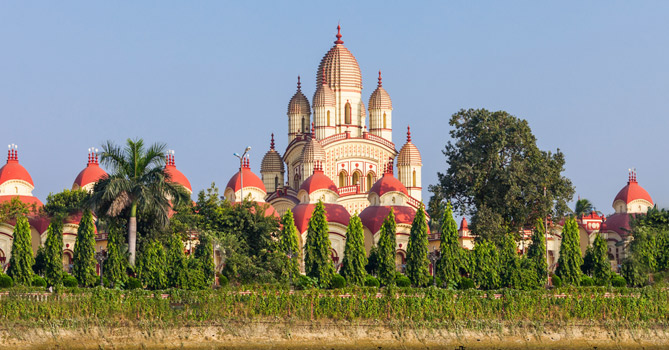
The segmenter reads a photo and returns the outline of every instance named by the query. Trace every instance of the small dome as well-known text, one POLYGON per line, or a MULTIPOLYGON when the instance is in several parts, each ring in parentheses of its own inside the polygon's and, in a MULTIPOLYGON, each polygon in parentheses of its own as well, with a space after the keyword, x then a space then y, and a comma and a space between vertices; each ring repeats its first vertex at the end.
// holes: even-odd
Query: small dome
MULTIPOLYGON (((245 160, 242 167, 241 173, 243 176, 244 188, 253 187, 257 188, 266 193, 266 188, 262 180, 255 174, 251 171, 250 166, 248 160, 245 160)), ((226 188, 231 188, 235 192, 241 189, 241 182, 240 173, 238 170, 227 183, 226 188)))
POLYGON ((262 160, 261 165, 261 173, 272 172, 279 172, 284 173, 284 164, 282 158, 279 154, 275 149, 274 139, 274 135, 272 133, 271 140, 270 149, 265 155, 262 160))
POLYGON ((319 107, 336 107, 336 98, 335 94, 332 89, 328 86, 326 81, 325 74, 323 74, 322 83, 317 85, 318 87, 314 95, 313 100, 314 108, 319 107))
POLYGON ((291 115, 293 114, 308 115, 311 113, 310 105, 308 100, 304 94, 302 93, 301 88, 300 77, 298 76, 297 90, 291 99, 288 106, 288 114, 291 115))
POLYGON ((369 110, 376 109, 381 109, 392 110, 392 102, 389 95, 386 90, 382 87, 382 83, 381 72, 379 71, 378 83, 377 87, 373 92, 370 97, 369 102, 369 110))
POLYGON ((393 210, 396 224, 404 224, 411 225, 415 216, 416 212, 414 208, 406 206, 369 206, 362 211, 359 216, 362 222, 363 226, 367 227, 373 234, 379 231, 385 219, 388 215, 392 207, 393 210))
POLYGON ((348 49, 344 47, 340 32, 340 27, 338 26, 337 40, 332 48, 324 56, 319 65, 316 76, 317 86, 319 86, 322 78, 323 73, 329 85, 333 90, 346 90, 361 91, 362 87, 362 80, 360 68, 356 59, 348 49))
POLYGON ((304 190, 310 194, 317 190, 323 189, 327 189, 332 191, 338 193, 337 187, 332 180, 328 176, 324 175, 322 168, 317 167, 314 171, 314 173, 304 181, 299 190, 304 190))
POLYGON ((0 184, 12 180, 19 180, 24 181, 28 183, 34 187, 34 184, 32 178, 27 170, 19 163, 18 159, 18 155, 16 149, 10 149, 8 152, 8 157, 7 162, 0 170, 0 184))
POLYGON ((636 172, 631 172, 629 178, 627 185, 620 190, 616 196, 613 202, 614 203, 619 200, 620 200, 627 204, 635 200, 644 200, 650 203, 650 205, 653 205, 653 201, 651 197, 647 191, 642 187, 638 183, 636 179, 636 172))
POLYGON ((90 184, 94 183, 98 181, 102 178, 108 175, 99 165, 98 159, 98 155, 91 151, 88 155, 88 160, 86 168, 80 171, 73 183, 72 190, 80 189, 90 184))
POLYGON ((301 157, 302 163, 314 163, 317 161, 321 161, 321 162, 325 161, 325 153, 323 148, 319 141, 312 136, 307 138, 306 142, 307 142, 302 151, 301 157))
POLYGON ((411 165, 422 166, 422 159, 419 151, 417 147, 411 142, 411 138, 410 127, 408 127, 407 136, 407 141, 401 149, 399 153, 397 162, 398 166, 403 165, 411 165))
POLYGON ((193 193, 192 188, 190 183, 186 176, 180 171, 176 168, 175 163, 175 159, 173 154, 167 154, 167 163, 165 167, 165 171, 169 176, 171 182, 176 183, 181 185, 188 190, 189 193, 193 193))
MULTIPOLYGON (((302 203, 304 204, 299 204, 292 209, 295 225, 300 234, 308 230, 308 223, 317 204, 310 204, 302 203)), ((350 215, 346 209, 342 205, 333 203, 324 203, 325 210, 328 223, 338 223, 345 226, 349 225, 350 215)))
POLYGON ((370 191, 376 193, 380 196, 386 193, 391 192, 401 192, 408 196, 408 192, 405 186, 396 178, 395 178, 391 172, 386 172, 372 187, 370 191))

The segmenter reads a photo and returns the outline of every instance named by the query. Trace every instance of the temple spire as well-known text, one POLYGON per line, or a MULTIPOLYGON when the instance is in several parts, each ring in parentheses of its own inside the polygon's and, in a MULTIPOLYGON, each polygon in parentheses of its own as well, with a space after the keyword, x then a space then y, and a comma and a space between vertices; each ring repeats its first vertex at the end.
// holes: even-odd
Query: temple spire
POLYGON ((411 141, 411 134, 410 127, 408 124, 407 129, 407 143, 410 143, 411 141))
POLYGON ((342 36, 340 32, 341 28, 339 24, 337 27, 338 32, 336 36, 337 38, 337 40, 333 43, 338 44, 342 44, 344 43, 341 39, 342 36))
POLYGON ((298 74, 297 81, 297 90, 300 91, 301 91, 301 84, 300 77, 298 74))
MULTIPOLYGON (((273 150, 275 149, 274 135, 272 132, 271 137, 270 149, 273 150)), ((299 88, 299 82, 298 84, 298 90, 299 88)))
POLYGON ((381 87, 382 87, 382 79, 381 72, 379 69, 378 81, 378 85, 376 86, 381 87))

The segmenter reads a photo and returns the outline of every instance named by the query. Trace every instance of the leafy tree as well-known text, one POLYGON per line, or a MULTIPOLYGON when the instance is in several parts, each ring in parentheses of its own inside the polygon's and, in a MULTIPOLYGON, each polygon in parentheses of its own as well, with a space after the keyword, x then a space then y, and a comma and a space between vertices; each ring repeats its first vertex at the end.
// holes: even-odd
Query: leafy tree
POLYGON ((363 285, 366 276, 365 269, 367 262, 367 258, 364 243, 364 231, 362 223, 358 215, 356 213, 350 220, 347 230, 343 262, 341 270, 341 274, 350 285, 363 285))
POLYGON ((12 200, 0 203, 0 223, 7 222, 11 220, 16 220, 21 217, 27 215, 32 212, 36 212, 37 210, 35 205, 26 204, 20 200, 18 196, 10 198, 12 200))
POLYGON ((380 261, 379 253, 379 249, 377 245, 375 245, 371 247, 368 257, 368 262, 366 266, 365 267, 367 274, 374 276, 378 275, 379 267, 379 259, 380 261))
POLYGON ((95 245, 95 227, 92 213, 87 209, 83 215, 78 228, 74 249, 73 262, 73 275, 82 286, 90 287, 95 285, 96 281, 96 272, 95 245))
POLYGON ((446 209, 447 201, 441 192, 439 186, 431 186, 430 188, 433 192, 428 203, 426 210, 430 218, 429 225, 431 232, 441 232, 443 225, 443 220, 446 220, 446 218, 442 216, 446 209))
POLYGON ((326 218, 324 204, 320 200, 315 208, 313 213, 309 221, 306 241, 305 258, 305 269, 306 275, 313 278, 317 278, 322 286, 329 286, 331 280, 334 273, 334 266, 331 257, 331 244, 328 233, 328 224, 326 218))
POLYGON ((532 241, 528 248, 527 259, 530 259, 532 262, 531 266, 533 267, 536 274, 537 283, 541 285, 546 284, 548 271, 546 252, 546 237, 544 223, 541 218, 537 218, 536 221, 535 228, 532 235, 532 241))
POLYGON ((591 202, 587 199, 583 198, 584 199, 578 199, 575 205, 574 214, 577 217, 590 214, 594 209, 594 207, 591 202))
POLYGON ((129 262, 131 266, 135 265, 137 233, 137 216, 138 212, 151 214, 159 226, 166 226, 169 220, 168 214, 172 204, 176 205, 188 199, 188 195, 181 185, 169 181, 169 174, 165 172, 164 168, 166 145, 162 144, 154 144, 147 149, 142 139, 132 140, 128 139, 124 148, 120 147, 109 141, 102 147, 101 162, 113 171, 110 175, 98 181, 95 185, 88 204, 98 215, 113 217, 127 214, 128 222, 128 240, 129 262))
POLYGON ((583 263, 581 266, 581 271, 586 275, 590 276, 593 274, 594 266, 594 260, 595 260, 593 247, 592 246, 588 246, 586 250, 585 254, 583 258, 583 263))
POLYGON ((33 272, 32 267, 35 261, 34 260, 31 242, 30 231, 30 226, 28 220, 25 216, 19 216, 17 219, 13 234, 13 241, 11 251, 11 255, 7 274, 12 277, 14 283, 24 285, 30 285, 33 277, 33 272))
POLYGON ((560 277, 563 283, 569 285, 579 285, 581 278, 581 266, 583 263, 579 242, 579 236, 578 225, 574 217, 566 219, 563 229, 562 236, 562 240, 560 248, 560 255, 558 261, 558 265, 555 273, 560 277))
POLYGON ((429 187, 431 192, 438 193, 444 198, 452 198, 454 208, 463 214, 472 214, 472 229, 483 239, 501 240, 506 232, 517 232, 522 227, 550 214, 554 217, 560 217, 568 211, 567 203, 572 197, 574 190, 570 180, 560 174, 564 171, 564 155, 558 150, 554 153, 540 150, 527 122, 503 111, 491 112, 484 109, 460 110, 450 118, 450 125, 454 128, 449 132, 453 141, 448 142, 443 152, 449 167, 445 173, 439 173, 439 185, 429 187), (486 208, 487 213, 478 213, 486 208))
POLYGON ((657 263, 655 249, 655 239, 653 227, 638 226, 632 229, 633 239, 629 246, 629 256, 622 262, 622 274, 630 286, 644 286, 649 280, 650 274, 656 271, 657 263))
POLYGON ((636 240, 636 232, 642 228, 646 228, 648 234, 654 237, 654 249, 655 271, 664 271, 669 270, 669 211, 666 209, 659 209, 656 205, 647 211, 645 215, 635 215, 631 217, 630 225, 632 229, 632 233, 636 240))
POLYGON ((460 269, 462 265, 462 260, 463 252, 458 239, 458 229, 457 224, 453 216, 451 203, 448 202, 444 211, 441 230, 440 251, 440 257, 436 265, 436 276, 441 279, 444 283, 449 284, 452 282, 458 284, 460 277, 460 269))
POLYGON ((136 268, 138 277, 148 289, 156 290, 167 288, 166 265, 166 255, 162 244, 156 241, 154 241, 142 246, 136 268))
POLYGON ((82 211, 90 195, 87 191, 81 189, 77 190, 68 190, 66 189, 61 192, 55 194, 51 193, 47 196, 47 200, 44 206, 44 211, 48 216, 60 218, 64 218, 73 213, 82 211))
POLYGON ((201 232, 198 237, 199 241, 198 245, 195 248, 193 257, 198 260, 206 282, 208 286, 213 284, 215 268, 214 262, 213 251, 213 241, 211 235, 205 232, 201 232))
POLYGON ((392 285, 395 283, 396 267, 395 263, 396 245, 396 223, 393 209, 391 208, 381 227, 377 253, 378 253, 378 272, 379 282, 383 285, 392 285))
POLYGON ((45 252, 46 262, 45 277, 49 286, 58 286, 62 284, 63 274, 63 226, 62 221, 55 219, 51 221, 51 222, 48 228, 48 235, 45 244, 45 252))
POLYGON ((180 237, 178 234, 172 234, 169 241, 166 254, 166 274, 167 284, 169 287, 176 288, 187 286, 187 261, 184 252, 184 247, 180 237))
POLYGON ((123 253, 126 251, 124 246, 122 243, 122 231, 115 224, 109 227, 107 246, 107 258, 103 266, 103 275, 108 281, 112 287, 118 287, 123 286, 126 282, 128 277, 126 272, 127 262, 127 255, 123 253))
POLYGON ((501 266, 500 265, 498 250, 494 243, 488 240, 483 240, 477 242, 474 248, 473 255, 474 264, 473 279, 480 288, 486 290, 499 288, 501 284, 500 273, 501 266))
POLYGON ((42 276, 45 274, 46 268, 46 262, 45 251, 44 246, 40 245, 34 258, 33 271, 36 275, 42 276))
POLYGON ((500 280, 501 286, 511 288, 519 288, 521 285, 521 273, 520 260, 518 256, 516 243, 511 234, 510 233, 505 236, 503 240, 499 258, 500 274, 500 280))
POLYGON ((611 266, 608 257, 608 253, 607 244, 601 236, 600 234, 597 234, 593 243, 593 269, 592 276, 597 283, 601 284, 602 282, 608 284, 612 274, 611 266))
POLYGON ((289 208, 281 219, 282 230, 281 231, 279 244, 281 252, 288 257, 288 270, 293 278, 294 278, 300 274, 299 266, 300 254, 300 249, 298 243, 298 234, 294 221, 292 212, 289 208))
POLYGON ((412 223, 407 250, 407 263, 406 274, 414 286, 427 286, 430 280, 429 272, 428 249, 427 222, 423 206, 421 205, 416 214, 412 223))

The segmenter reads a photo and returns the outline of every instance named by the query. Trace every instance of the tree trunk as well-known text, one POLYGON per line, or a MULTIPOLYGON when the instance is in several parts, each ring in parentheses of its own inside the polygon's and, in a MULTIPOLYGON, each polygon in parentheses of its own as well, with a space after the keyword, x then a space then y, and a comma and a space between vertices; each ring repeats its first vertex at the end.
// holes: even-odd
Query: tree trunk
POLYGON ((136 247, 136 239, 137 223, 136 214, 137 208, 137 204, 133 202, 132 204, 129 222, 128 225, 128 241, 129 261, 129 265, 135 267, 136 247))

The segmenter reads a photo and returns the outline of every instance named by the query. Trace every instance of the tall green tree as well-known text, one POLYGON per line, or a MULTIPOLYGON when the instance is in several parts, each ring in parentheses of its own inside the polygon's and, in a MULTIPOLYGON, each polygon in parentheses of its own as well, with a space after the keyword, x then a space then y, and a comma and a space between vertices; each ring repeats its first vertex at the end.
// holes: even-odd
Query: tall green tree
POLYGON ((546 251, 546 234, 544 223, 541 218, 537 218, 531 239, 532 241, 528 248, 527 259, 530 259, 532 262, 531 266, 535 269, 536 277, 539 284, 545 284, 547 280, 548 269, 546 251))
POLYGON ((49 216, 53 217, 64 218, 71 214, 83 211, 87 200, 89 199, 90 195, 87 191, 81 189, 77 190, 68 190, 66 189, 61 192, 55 194, 51 193, 47 196, 47 201, 43 208, 45 213, 49 216))
POLYGON ((282 229, 281 231, 279 244, 281 252, 288 258, 288 264, 287 271, 291 274, 292 278, 296 278, 299 274, 300 249, 298 243, 298 233, 294 222, 294 218, 291 210, 289 208, 281 219, 282 229))
POLYGON ((174 288, 184 287, 187 283, 187 261, 185 256, 183 243, 179 235, 173 233, 169 239, 166 255, 166 277, 168 286, 174 288))
POLYGON ((502 287, 513 288, 519 288, 521 285, 521 273, 520 260, 518 256, 516 243, 511 233, 507 233, 504 238, 502 246, 500 250, 499 258, 500 274, 500 282, 502 287))
POLYGON ((601 283, 608 284, 612 273, 611 266, 608 257, 608 253, 607 244, 604 240, 600 234, 597 234, 593 243, 593 277, 598 283, 603 284, 601 283))
POLYGON ((113 225, 108 228, 107 258, 103 266, 103 275, 108 281, 111 287, 122 287, 126 282, 128 277, 126 272, 127 264, 127 258, 122 240, 122 230, 113 225))
POLYGON ((127 139, 125 147, 118 146, 110 141, 102 146, 101 163, 111 169, 111 174, 96 183, 87 204, 100 216, 116 217, 122 215, 128 217, 128 240, 129 262, 131 266, 135 265, 137 234, 137 215, 141 212, 152 216, 155 222, 161 226, 166 226, 169 220, 168 214, 172 204, 177 205, 189 197, 183 186, 166 180, 170 180, 170 175, 164 171, 166 144, 154 144, 146 149, 142 139, 131 140, 127 139))
POLYGON ((351 218, 347 228, 346 237, 344 256, 343 262, 341 270, 341 275, 345 277, 348 283, 352 285, 362 285, 365 279, 366 274, 365 267, 367 263, 367 258, 364 243, 364 231, 362 223, 358 215, 356 214, 351 218))
POLYGON ((396 256, 396 223, 393 209, 391 208, 381 227, 377 253, 378 258, 377 261, 378 265, 377 267, 379 280, 382 285, 392 285, 395 283, 396 267, 395 254, 396 256))
POLYGON ((61 220, 53 219, 48 228, 48 233, 45 245, 45 255, 46 265, 45 276, 48 286, 58 286, 62 284, 63 266, 63 225, 61 220))
POLYGON ((421 205, 417 211, 412 223, 407 250, 407 263, 406 272, 407 276, 411 281, 414 286, 427 286, 430 280, 429 272, 428 249, 427 222, 424 207, 421 205))
POLYGON ((207 232, 200 232, 199 237, 198 235, 199 242, 194 251, 193 257, 198 260, 204 275, 207 285, 212 285, 214 280, 215 266, 213 252, 214 248, 213 243, 213 238, 211 234, 207 232))
POLYGON ((622 274, 630 286, 640 287, 648 283, 651 273, 656 271, 657 265, 655 249, 656 249, 654 228, 646 226, 638 226, 633 228, 632 233, 634 239, 630 242, 628 255, 622 263, 622 274))
POLYGON ((594 209, 594 207, 590 201, 588 199, 582 198, 583 199, 578 199, 575 205, 574 214, 577 217, 590 214, 594 209))
POLYGON ((583 260, 580 249, 578 225, 574 217, 566 219, 562 233, 562 240, 560 248, 560 255, 558 261, 558 265, 555 273, 561 278, 563 283, 576 286, 580 284, 581 276, 581 265, 583 264, 583 260))
POLYGON ((166 255, 162 244, 156 241, 152 241, 141 248, 136 268, 138 277, 147 288, 154 290, 163 289, 167 287, 166 267, 166 255))
POLYGON ((34 260, 30 234, 30 227, 28 219, 24 216, 19 216, 16 220, 16 224, 14 228, 12 245, 8 273, 13 279, 16 284, 30 285, 33 275, 32 267, 35 262, 34 260))
POLYGON ((73 275, 78 281, 80 285, 88 287, 94 286, 97 280, 96 275, 95 242, 95 226, 93 216, 89 209, 84 212, 77 231, 77 235, 74 248, 73 263, 73 275))
POLYGON ((473 278, 474 282, 482 289, 488 290, 492 289, 496 289, 501 286, 500 271, 503 267, 501 266, 497 247, 490 240, 481 240, 476 243, 473 252, 473 266, 474 264, 473 278))
POLYGON ((22 202, 18 196, 16 196, 11 198, 11 200, 0 203, 0 223, 4 223, 12 220, 16 220, 21 217, 27 215, 32 212, 37 212, 37 208, 34 204, 32 205, 22 202))
POLYGON ((549 213, 554 217, 561 217, 569 211, 567 203, 571 200, 574 190, 571 181, 563 175, 565 160, 559 149, 554 153, 540 150, 536 144, 536 140, 527 122, 503 111, 492 112, 484 109, 471 109, 457 111, 450 119, 452 141, 447 142, 444 152, 448 166, 446 173, 438 173, 439 185, 429 187, 430 191, 446 198, 451 198, 454 209, 464 214, 472 215, 472 230, 483 239, 492 239, 499 243, 507 232, 517 232, 526 225, 531 225, 539 217, 546 217, 549 213), (478 213, 486 207, 488 213, 478 213))
POLYGON ((306 241, 305 258, 305 271, 308 277, 317 278, 322 286, 329 286, 335 272, 333 262, 331 256, 331 243, 329 239, 328 226, 325 210, 323 203, 319 200, 309 221, 306 241))
POLYGON ((436 276, 442 280, 445 284, 458 283, 460 278, 460 270, 463 265, 462 259, 463 253, 462 248, 458 240, 458 229, 457 224, 453 216, 451 203, 447 202, 442 221, 440 245, 440 257, 436 265, 436 276))

